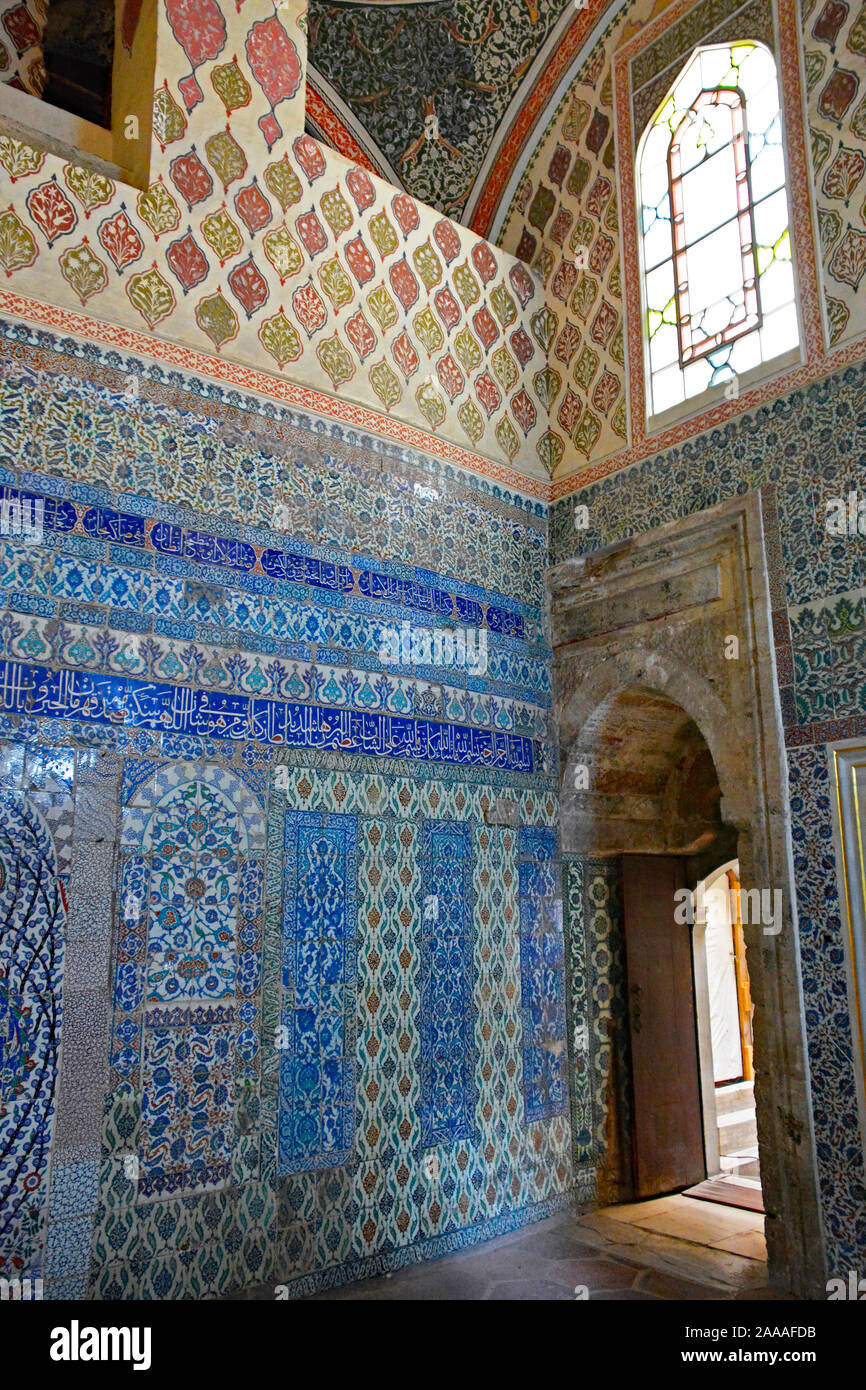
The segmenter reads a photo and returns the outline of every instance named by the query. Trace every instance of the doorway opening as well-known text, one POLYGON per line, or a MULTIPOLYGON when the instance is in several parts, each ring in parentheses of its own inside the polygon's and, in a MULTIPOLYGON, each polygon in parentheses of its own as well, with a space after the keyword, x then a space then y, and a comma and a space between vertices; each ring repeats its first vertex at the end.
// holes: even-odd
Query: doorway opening
POLYGON ((803 1297, 824 1297, 826 1274, 809 1081, 783 730, 770 620, 770 587, 761 499, 755 492, 563 561, 549 572, 556 722, 561 750, 561 844, 568 880, 570 1013, 569 1058, 573 1079, 576 1193, 583 1206, 629 1201, 628 1180, 648 1194, 666 1192, 689 1210, 764 1219, 769 1274, 776 1288, 803 1297), (719 868, 736 860, 747 912, 742 914, 753 1013, 754 1091, 765 1216, 683 1197, 683 1190, 720 1174, 707 1168, 703 1070, 709 1065, 712 1097, 716 1078, 699 1045, 692 955, 694 924, 681 926, 671 909, 719 868), (643 874, 652 891, 637 888, 629 909, 627 876, 643 874), (625 969, 619 966, 617 939, 624 940, 625 969), (737 658, 730 658, 730 635, 737 634, 737 658), (621 1099, 631 1089, 632 1110, 621 1099))
POLYGON ((593 1230, 610 1241, 642 1244, 675 1265, 679 1248, 692 1278, 697 1258, 705 1262, 707 1278, 742 1290, 766 1279, 766 1252, 754 1089, 756 1058, 736 826, 725 824, 722 793, 713 757, 699 726, 682 704, 657 689, 633 684, 604 699, 585 728, 579 766, 588 768, 586 792, 570 806, 566 833, 572 844, 609 861, 620 882, 624 1006, 621 1037, 611 1036, 628 1092, 608 1086, 608 1105, 621 1111, 607 1127, 620 1148, 602 1159, 616 1163, 625 1180, 597 1188, 604 1205, 591 1217, 593 1230))
POLYGON ((685 1196, 763 1212, 755 1100, 754 1017, 743 918, 743 907, 738 860, 719 866, 694 893, 693 957, 697 1030, 700 1062, 707 1178, 686 1191, 685 1196))

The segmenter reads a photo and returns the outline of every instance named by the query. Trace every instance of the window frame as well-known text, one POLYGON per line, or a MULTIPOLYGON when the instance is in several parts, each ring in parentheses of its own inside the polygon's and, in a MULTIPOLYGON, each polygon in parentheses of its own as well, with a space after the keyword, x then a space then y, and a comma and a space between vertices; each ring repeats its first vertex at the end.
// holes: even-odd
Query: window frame
MULTIPOLYGON (((736 398, 753 386, 784 374, 806 361, 806 344, 797 249, 794 233, 794 210, 791 197, 785 102, 778 55, 766 42, 758 38, 740 36, 719 41, 699 42, 679 65, 663 98, 641 132, 636 144, 631 172, 634 200, 635 248, 637 263, 637 300, 640 310, 639 330, 641 339, 643 390, 643 431, 645 438, 651 439, 681 422, 701 415, 714 406, 736 398), (797 325, 797 339, 793 346, 735 375, 737 386, 736 396, 730 395, 731 377, 659 410, 654 407, 653 375, 648 328, 649 308, 646 289, 647 274, 643 220, 642 165, 645 143, 655 126, 656 118, 685 74, 702 52, 714 49, 730 49, 746 45, 763 50, 773 62, 779 104, 778 115, 785 176, 781 189, 785 198, 794 290, 793 306, 797 325)), ((747 142, 748 138, 748 101, 743 97, 747 142)), ((736 90, 731 86, 700 90, 736 90)), ((749 332, 759 332, 761 325, 756 323, 749 332)), ((760 297, 760 278, 758 274, 756 286, 760 297)), ((750 171, 750 207, 754 206, 751 196, 751 175, 750 171)), ((672 265, 676 253, 672 243, 672 265)), ((679 338, 680 324, 678 315, 677 328, 679 338)), ((701 359, 694 357, 686 365, 701 359)))
POLYGON ((713 89, 702 88, 672 136, 667 155, 668 185, 671 211, 672 261, 677 309, 680 369, 759 328, 763 322, 760 291, 760 282, 755 259, 755 233, 745 94, 738 88, 717 87, 713 89), (733 135, 729 144, 733 148, 737 197, 737 212, 690 243, 682 203, 682 185, 685 174, 674 170, 675 154, 678 162, 681 132, 700 118, 700 109, 708 105, 730 107, 733 135), (732 324, 697 345, 685 341, 687 331, 694 337, 688 298, 688 253, 691 248, 735 219, 738 225, 742 271, 742 284, 746 324, 732 324), (682 232, 682 241, 678 244, 678 232, 682 232), (726 98, 737 98, 735 103, 726 98))

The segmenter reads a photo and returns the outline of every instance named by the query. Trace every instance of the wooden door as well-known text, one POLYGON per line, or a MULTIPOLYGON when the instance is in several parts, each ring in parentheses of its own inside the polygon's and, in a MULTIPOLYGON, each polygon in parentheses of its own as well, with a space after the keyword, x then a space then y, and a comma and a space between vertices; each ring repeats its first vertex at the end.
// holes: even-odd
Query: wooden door
POLYGON ((663 1194, 702 1181, 706 1176, 703 1139, 690 926, 674 922, 675 891, 684 885, 684 865, 677 856, 623 856, 624 915, 630 1016, 634 1103, 634 1129, 633 1142, 636 1197, 646 1197, 663 1194))

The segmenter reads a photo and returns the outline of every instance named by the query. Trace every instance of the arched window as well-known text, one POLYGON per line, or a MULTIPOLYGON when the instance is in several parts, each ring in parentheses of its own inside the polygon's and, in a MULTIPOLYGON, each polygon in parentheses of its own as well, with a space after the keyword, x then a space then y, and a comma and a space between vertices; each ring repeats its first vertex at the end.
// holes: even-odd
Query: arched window
POLYGON ((799 331, 790 239, 779 91, 774 59, 763 45, 745 42, 709 46, 697 50, 657 111, 642 140, 637 163, 642 269, 643 318, 648 387, 647 414, 655 417, 717 387, 731 395, 744 375, 798 347, 799 331))

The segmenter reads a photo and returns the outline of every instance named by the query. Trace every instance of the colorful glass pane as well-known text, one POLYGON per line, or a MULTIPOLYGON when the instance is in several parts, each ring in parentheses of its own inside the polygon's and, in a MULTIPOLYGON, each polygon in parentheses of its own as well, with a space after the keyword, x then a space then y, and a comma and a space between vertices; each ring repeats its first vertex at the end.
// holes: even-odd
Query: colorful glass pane
POLYGON ((799 340, 781 133, 780 99, 774 58, 761 44, 743 43, 711 46, 698 50, 668 93, 644 137, 638 161, 643 272, 644 325, 648 373, 648 414, 653 416, 725 384, 796 346, 799 340))

